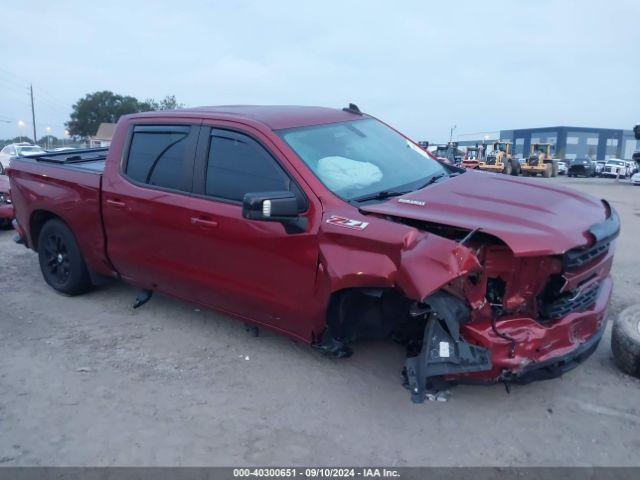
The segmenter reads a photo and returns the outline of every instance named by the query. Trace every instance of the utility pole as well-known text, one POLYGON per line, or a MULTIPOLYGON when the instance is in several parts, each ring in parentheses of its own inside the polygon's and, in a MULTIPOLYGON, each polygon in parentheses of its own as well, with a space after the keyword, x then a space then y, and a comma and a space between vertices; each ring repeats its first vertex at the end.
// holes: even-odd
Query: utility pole
POLYGON ((32 115, 33 135, 33 141, 35 145, 37 142, 36 128, 35 111, 34 107, 33 88, 31 84, 30 86, 30 91, 31 105, 32 115))

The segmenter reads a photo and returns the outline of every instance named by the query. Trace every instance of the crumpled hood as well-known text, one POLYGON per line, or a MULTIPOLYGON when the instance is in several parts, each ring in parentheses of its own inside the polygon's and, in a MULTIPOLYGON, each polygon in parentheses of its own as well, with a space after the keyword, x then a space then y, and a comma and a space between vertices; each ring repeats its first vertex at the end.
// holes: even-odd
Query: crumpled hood
POLYGON ((471 229, 480 228, 483 232, 496 236, 507 244, 517 256, 527 256, 559 254, 576 247, 588 245, 590 238, 587 231, 592 225, 605 221, 607 213, 601 200, 572 190, 552 185, 549 181, 528 180, 506 175, 468 171, 463 174, 439 182, 421 190, 375 204, 361 207, 362 211, 471 229), (402 203, 408 199, 425 203, 402 203))

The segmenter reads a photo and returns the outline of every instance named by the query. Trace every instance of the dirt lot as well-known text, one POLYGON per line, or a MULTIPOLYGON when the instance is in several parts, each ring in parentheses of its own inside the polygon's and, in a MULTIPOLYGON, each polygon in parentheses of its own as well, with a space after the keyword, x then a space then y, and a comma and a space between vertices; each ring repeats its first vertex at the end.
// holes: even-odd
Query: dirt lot
MULTIPOLYGON (((304 346, 269 333, 253 339, 239 322, 159 296, 137 312, 130 308, 136 291, 119 283, 76 298, 63 298, 45 285, 40 275, 35 254, 12 242, 13 232, 0 231, 0 465, 234 465, 238 464, 421 465, 640 465, 640 382, 618 372, 611 361, 610 328, 596 353, 582 366, 560 379, 514 387, 509 396, 502 385, 486 387, 456 387, 448 403, 412 404, 400 383, 403 349, 388 343, 361 344, 351 359, 332 361, 304 346)), ((640 276, 637 246, 640 230, 640 188, 608 180, 559 178, 550 180, 611 200, 622 216, 623 226, 613 272, 616 284, 609 318, 636 300, 640 276)))

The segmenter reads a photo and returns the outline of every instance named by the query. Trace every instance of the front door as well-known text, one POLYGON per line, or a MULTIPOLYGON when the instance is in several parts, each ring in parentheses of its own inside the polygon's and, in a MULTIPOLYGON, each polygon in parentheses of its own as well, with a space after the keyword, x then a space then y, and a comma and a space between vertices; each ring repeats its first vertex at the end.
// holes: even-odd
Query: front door
POLYGON ((191 225, 189 252, 201 283, 196 293, 198 301, 292 334, 306 340, 310 338, 309 308, 314 302, 315 281, 318 262, 318 243, 317 234, 320 218, 319 202, 306 195, 285 167, 286 161, 265 135, 253 130, 203 127, 200 135, 190 216, 191 225), (242 217, 242 201, 245 194, 285 190, 294 192, 298 199, 300 215, 307 217, 308 223, 306 231, 287 233, 282 223, 250 220, 242 217))

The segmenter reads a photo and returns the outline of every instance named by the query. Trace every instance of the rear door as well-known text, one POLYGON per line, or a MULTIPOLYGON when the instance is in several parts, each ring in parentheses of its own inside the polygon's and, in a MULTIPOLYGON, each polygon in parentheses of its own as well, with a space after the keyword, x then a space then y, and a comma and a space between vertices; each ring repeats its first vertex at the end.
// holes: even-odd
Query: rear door
POLYGON ((194 161, 200 125, 188 122, 175 121, 163 124, 135 124, 131 126, 118 171, 103 176, 103 215, 107 239, 108 256, 120 274, 127 280, 145 288, 156 289, 188 300, 190 289, 193 285, 191 258, 186 255, 185 232, 191 229, 188 202, 192 191, 194 161))

